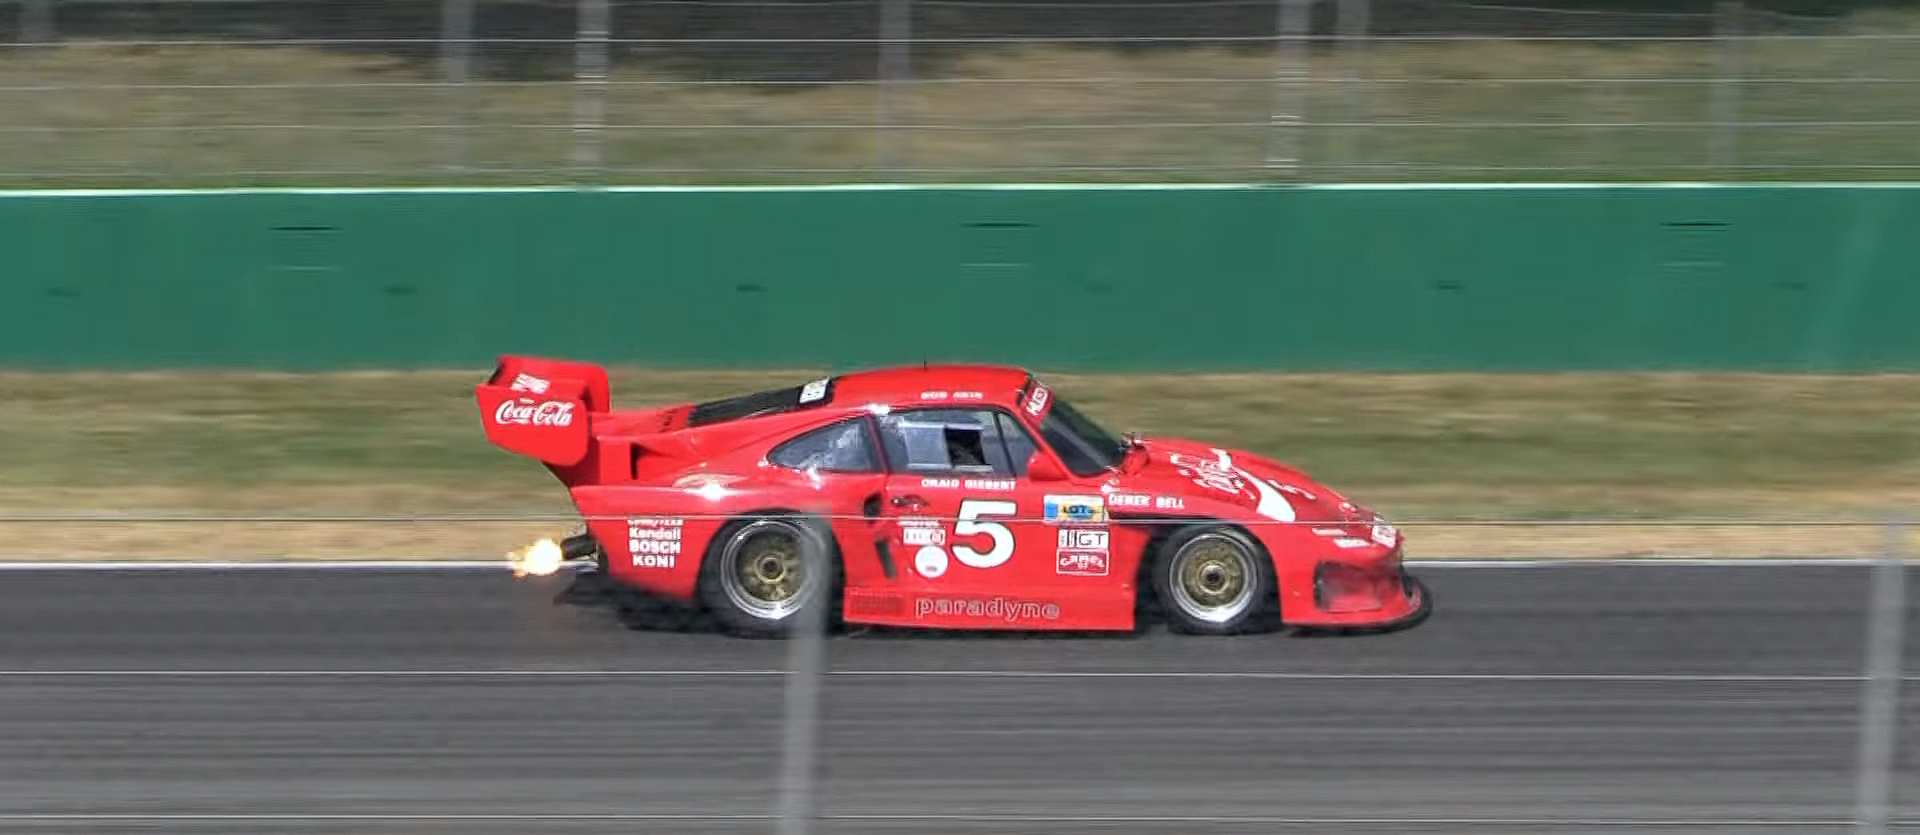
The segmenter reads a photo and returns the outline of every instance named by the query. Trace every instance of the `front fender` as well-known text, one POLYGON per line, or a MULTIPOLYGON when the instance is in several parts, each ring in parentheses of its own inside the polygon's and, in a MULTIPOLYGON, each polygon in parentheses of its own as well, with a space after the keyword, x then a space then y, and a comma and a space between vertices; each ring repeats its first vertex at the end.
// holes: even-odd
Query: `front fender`
POLYGON ((1383 618, 1398 617, 1403 608, 1413 603, 1401 591, 1403 547, 1397 540, 1391 546, 1354 533, 1352 524, 1264 525, 1278 533, 1260 538, 1271 558, 1277 580, 1282 621, 1297 625, 1367 624, 1383 618))

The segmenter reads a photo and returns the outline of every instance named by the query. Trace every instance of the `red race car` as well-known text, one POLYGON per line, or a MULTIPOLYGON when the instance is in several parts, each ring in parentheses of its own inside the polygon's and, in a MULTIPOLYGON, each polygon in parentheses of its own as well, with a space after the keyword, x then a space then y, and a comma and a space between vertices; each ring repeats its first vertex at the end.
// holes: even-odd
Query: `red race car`
POLYGON ((565 560, 591 558, 602 581, 625 592, 702 608, 737 635, 786 635, 804 604, 822 600, 833 623, 943 629, 1133 630, 1144 606, 1181 633, 1227 634, 1263 627, 1399 628, 1421 621, 1431 612, 1428 591, 1402 568, 1403 535, 1379 516, 1287 466, 1249 453, 1170 438, 1117 437, 1071 406, 1028 371, 1009 366, 947 364, 866 370, 709 402, 615 410, 605 368, 588 362, 506 355, 475 393, 488 440, 505 450, 538 459, 567 487, 587 531, 545 547, 520 573, 551 573, 565 560))

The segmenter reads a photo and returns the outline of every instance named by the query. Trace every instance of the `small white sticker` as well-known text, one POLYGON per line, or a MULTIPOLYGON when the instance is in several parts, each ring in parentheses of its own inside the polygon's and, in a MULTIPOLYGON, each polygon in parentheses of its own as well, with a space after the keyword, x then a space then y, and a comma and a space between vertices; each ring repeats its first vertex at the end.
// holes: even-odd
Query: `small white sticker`
POLYGON ((928 527, 908 527, 903 530, 903 543, 910 546, 945 545, 945 532, 942 528, 928 527))
POLYGON ((931 579, 940 577, 947 571, 949 558, 945 550, 939 547, 929 545, 920 549, 915 555, 915 569, 921 576, 931 579))
POLYGON ((1387 524, 1376 524, 1371 527, 1370 536, 1373 541, 1383 546, 1391 546, 1397 541, 1398 533, 1394 526, 1387 524))
POLYGON ((1043 386, 1037 386, 1030 395, 1025 409, 1029 414, 1037 417, 1044 411, 1050 396, 1049 390, 1043 386))
POLYGON ((1109 546, 1109 532, 1104 529, 1082 529, 1071 528, 1059 530, 1057 547, 1062 550, 1083 550, 1106 551, 1109 546))

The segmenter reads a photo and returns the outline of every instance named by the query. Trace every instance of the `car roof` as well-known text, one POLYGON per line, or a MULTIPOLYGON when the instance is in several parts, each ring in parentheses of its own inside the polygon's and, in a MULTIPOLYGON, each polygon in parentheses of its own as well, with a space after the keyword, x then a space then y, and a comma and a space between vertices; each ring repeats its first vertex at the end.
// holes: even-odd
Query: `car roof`
POLYGON ((736 395, 691 405, 686 414, 686 425, 694 427, 733 422, 741 419, 825 408, 837 410, 882 405, 890 406, 943 403, 1002 406, 1012 410, 1032 375, 1022 367, 988 364, 932 363, 922 365, 878 367, 829 376, 788 386, 736 395))
POLYGON ((895 404, 954 400, 956 394, 968 395, 958 400, 1013 407, 1019 393, 1032 375, 1026 368, 1003 365, 947 363, 873 368, 832 377, 832 401, 835 406, 852 406, 870 403, 895 404))

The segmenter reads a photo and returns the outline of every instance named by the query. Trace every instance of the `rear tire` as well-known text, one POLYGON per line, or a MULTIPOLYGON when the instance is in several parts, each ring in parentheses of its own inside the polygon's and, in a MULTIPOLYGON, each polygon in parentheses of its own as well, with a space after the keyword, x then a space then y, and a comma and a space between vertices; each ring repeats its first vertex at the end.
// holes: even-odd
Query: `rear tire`
POLYGON ((1250 631, 1277 607, 1277 586, 1271 559, 1260 545, 1243 531, 1229 525, 1205 524, 1185 528, 1171 535, 1155 552, 1150 576, 1158 604, 1170 631, 1186 634, 1227 635, 1250 631))
POLYGON ((702 561, 698 586, 701 603, 726 630, 741 637, 772 638, 789 636, 808 606, 824 607, 821 629, 831 629, 838 621, 840 590, 839 553, 830 530, 816 519, 796 514, 755 515, 730 522, 715 535, 702 561))

